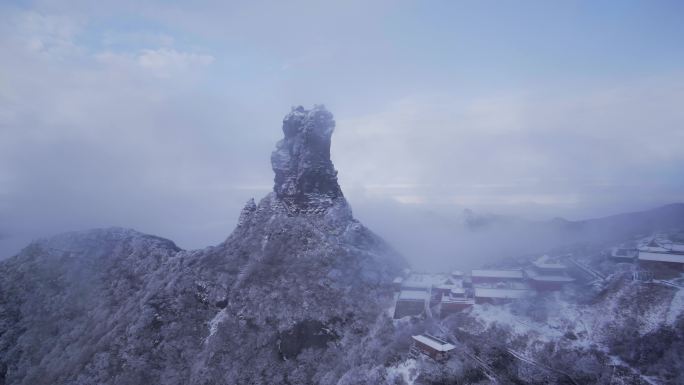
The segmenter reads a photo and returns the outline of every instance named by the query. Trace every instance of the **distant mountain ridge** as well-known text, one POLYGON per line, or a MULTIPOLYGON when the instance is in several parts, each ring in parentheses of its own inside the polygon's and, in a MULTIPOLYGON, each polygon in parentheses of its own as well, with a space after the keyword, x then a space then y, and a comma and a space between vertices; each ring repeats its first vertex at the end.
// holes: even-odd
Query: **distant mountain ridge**
POLYGON ((577 220, 570 220, 560 217, 541 221, 529 220, 519 217, 485 213, 477 213, 469 209, 464 209, 461 220, 465 226, 474 229, 491 225, 510 223, 524 223, 545 226, 551 225, 559 228, 576 229, 584 227, 593 227, 597 228, 626 223, 632 224, 626 227, 620 226, 625 231, 648 231, 655 227, 675 227, 684 225, 684 203, 672 203, 651 209, 617 214, 602 217, 577 220))
POLYGON ((605 232, 612 237, 618 236, 631 235, 650 232, 657 230, 662 230, 670 228, 684 228, 684 203, 673 203, 648 210, 632 212, 613 215, 599 218, 576 221, 565 221, 567 220, 555 221, 558 227, 574 230, 595 231, 599 230, 605 232))
POLYGON ((512 216, 506 216, 491 214, 478 214, 470 210, 465 209, 462 221, 464 227, 472 231, 476 231, 495 227, 504 228, 511 226, 558 235, 567 235, 569 241, 580 241, 585 240, 590 241, 602 239, 606 240, 620 238, 674 228, 684 228, 684 203, 674 203, 648 210, 625 213, 590 219, 573 221, 558 217, 544 221, 534 221, 512 216))
POLYGON ((498 263, 507 259, 548 252, 557 248, 586 244, 609 246, 615 242, 623 242, 637 236, 650 236, 653 232, 674 229, 684 229, 684 204, 677 203, 648 210, 577 221, 572 221, 559 218, 548 220, 531 220, 515 216, 476 212, 471 210, 461 212, 430 210, 400 206, 377 209, 373 215, 368 215, 368 210, 375 210, 372 206, 365 209, 366 221, 371 224, 414 265, 433 272, 478 268, 484 265, 498 263))

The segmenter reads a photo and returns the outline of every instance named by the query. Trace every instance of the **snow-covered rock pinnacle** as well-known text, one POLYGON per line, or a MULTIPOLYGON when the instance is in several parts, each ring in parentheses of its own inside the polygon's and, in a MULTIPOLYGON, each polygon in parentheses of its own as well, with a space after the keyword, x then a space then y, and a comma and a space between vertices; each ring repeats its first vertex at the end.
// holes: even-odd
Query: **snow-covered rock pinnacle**
POLYGON ((290 211, 298 213, 314 213, 321 212, 334 205, 337 199, 343 199, 343 194, 337 180, 337 173, 330 158, 331 137, 335 126, 332 114, 321 105, 317 105, 308 111, 301 106, 294 108, 283 120, 284 139, 279 141, 271 157, 272 166, 275 173, 274 193, 284 203, 290 211))
POLYGON ((330 140, 334 125, 332 115, 321 106, 312 109, 296 108, 283 120, 284 137, 271 157, 276 176, 275 190, 258 201, 250 199, 241 211, 236 229, 222 243, 199 250, 182 250, 171 241, 125 229, 111 228, 64 234, 34 243, 12 258, 0 262, 0 385, 82 385, 86 384, 123 385, 149 383, 171 385, 238 384, 335 384, 379 383, 375 377, 363 383, 352 379, 358 371, 357 351, 371 352, 362 373, 384 367, 387 361, 401 350, 393 344, 375 343, 395 327, 386 312, 393 300, 392 280, 406 267, 400 255, 352 216, 350 206, 342 195, 330 157, 330 140))

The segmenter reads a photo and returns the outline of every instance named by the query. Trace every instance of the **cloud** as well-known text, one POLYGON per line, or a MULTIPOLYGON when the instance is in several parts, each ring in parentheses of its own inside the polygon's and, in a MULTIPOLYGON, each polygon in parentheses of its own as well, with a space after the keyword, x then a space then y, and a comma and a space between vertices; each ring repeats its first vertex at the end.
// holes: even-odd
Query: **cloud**
MULTIPOLYGON (((0 36, 0 49, 4 53, 0 63, 0 74, 9 74, 0 80, 0 233, 14 237, 45 235, 65 230, 118 224, 176 238, 182 244, 191 239, 201 239, 208 227, 216 234, 226 235, 249 190, 237 193, 225 188, 225 180, 235 179, 254 184, 261 182, 237 176, 244 172, 238 168, 226 174, 220 162, 231 163, 245 151, 217 136, 221 125, 244 124, 239 118, 230 118, 233 107, 223 108, 210 118, 200 111, 217 102, 208 95, 197 95, 200 85, 214 59, 210 54, 190 52, 171 47, 110 51, 102 51, 104 47, 83 43, 81 35, 89 33, 87 20, 75 21, 71 17, 18 11, 1 16, 15 24, 0 36), (183 220, 184 231, 176 233, 170 225, 164 229, 154 224, 162 217, 168 225, 183 220), (205 216, 209 208, 219 214, 211 218, 205 216)), ((202 244, 215 242, 217 235, 203 239, 202 244)))
POLYGON ((187 52, 183 52, 167 48, 159 48, 155 49, 144 49, 136 53, 116 53, 107 51, 95 54, 95 57, 97 61, 105 65, 121 69, 140 69, 153 76, 161 78, 169 78, 175 76, 190 76, 213 63, 215 59, 212 55, 187 52))
POLYGON ((659 182, 654 186, 654 171, 677 166, 684 170, 684 154, 681 150, 684 118, 677 101, 684 100, 684 76, 635 81, 617 86, 577 89, 549 98, 544 89, 528 90, 524 93, 506 93, 480 98, 456 98, 437 95, 402 99, 390 104, 382 111, 339 121, 334 147, 337 164, 343 171, 339 177, 360 196, 383 196, 401 202, 486 207, 532 205, 571 209, 594 207, 613 201, 624 200, 648 205, 664 203, 673 198, 684 199, 684 190, 677 180, 684 180, 684 171, 677 171, 678 178, 655 177, 659 182), (404 186, 382 189, 377 186, 404 186))
POLYGON ((170 72, 191 70, 196 67, 202 67, 211 64, 214 60, 213 56, 191 53, 180 52, 171 49, 161 48, 163 49, 151 50, 152 49, 145 50, 137 57, 137 61, 140 66, 144 68, 155 72, 160 76, 167 76, 170 72))
POLYGON ((470 8, 421 7, 412 2, 281 3, 241 2, 64 2, 42 0, 14 7, 0 3, 0 215, 0 232, 39 234, 117 224, 169 237, 188 248, 220 242, 231 230, 242 204, 251 196, 261 197, 273 182, 268 155, 281 135, 280 121, 291 105, 325 103, 337 117, 332 153, 343 189, 361 218, 379 203, 444 212, 465 207, 528 216, 594 216, 641 208, 684 199, 684 163, 682 159, 684 82, 677 50, 662 48, 675 42, 681 23, 673 18, 642 28, 632 28, 630 20, 575 20, 571 14, 555 8, 551 15, 514 8, 515 13, 470 8), (557 26, 540 40, 536 24, 557 26), (587 39, 584 31, 616 40, 587 39), (556 39, 573 44, 569 50, 556 39))
POLYGON ((141 45, 149 47, 151 46, 158 47, 173 47, 177 40, 172 36, 168 34, 160 32, 142 31, 131 31, 109 30, 104 33, 101 41, 103 46, 107 47, 116 46, 136 46, 141 45))
POLYGON ((75 44, 74 39, 79 33, 83 31, 84 25, 84 20, 72 16, 58 15, 48 15, 30 11, 14 14, 10 21, 13 30, 11 35, 30 52, 34 53, 47 55, 60 58, 79 53, 79 47, 75 44))

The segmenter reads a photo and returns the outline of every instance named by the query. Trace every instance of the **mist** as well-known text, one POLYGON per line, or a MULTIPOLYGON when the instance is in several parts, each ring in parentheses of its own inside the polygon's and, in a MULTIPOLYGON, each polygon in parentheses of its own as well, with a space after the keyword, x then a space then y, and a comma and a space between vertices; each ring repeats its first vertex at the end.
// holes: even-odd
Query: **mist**
POLYGON ((684 30, 682 1, 588 0, 321 1, 2 0, 0 8, 0 385, 279 384, 316 385, 541 384, 684 384, 684 30))
POLYGON ((439 11, 410 2, 325 4, 301 2, 292 5, 268 4, 277 11, 262 14, 260 4, 182 4, 115 2, 98 4, 39 1, 2 4, 0 34, 0 218, 0 257, 10 257, 33 238, 93 227, 123 226, 172 239, 186 250, 218 244, 230 234, 247 199, 266 196, 273 184, 268 156, 281 134, 281 118, 293 105, 323 103, 334 113, 337 124, 331 151, 341 185, 357 217, 415 263, 434 269, 472 267, 497 258, 533 250, 515 248, 516 238, 507 230, 464 231, 462 227, 463 210, 542 222, 557 217, 577 220, 646 209, 684 200, 684 116, 680 109, 684 94, 683 52, 676 48, 684 32, 675 14, 647 4, 623 3, 591 10, 569 5, 550 8, 543 2, 498 5, 493 12, 485 5, 457 3, 439 11), (579 22, 586 27, 582 32, 571 27, 579 22))

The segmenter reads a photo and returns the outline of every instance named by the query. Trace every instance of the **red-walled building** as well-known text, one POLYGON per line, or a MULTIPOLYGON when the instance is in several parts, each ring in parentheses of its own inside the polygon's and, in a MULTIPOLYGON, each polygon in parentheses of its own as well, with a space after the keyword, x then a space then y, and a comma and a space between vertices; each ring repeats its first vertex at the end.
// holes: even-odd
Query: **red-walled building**
POLYGON ((428 334, 422 334, 420 335, 412 336, 413 342, 412 350, 430 357, 438 361, 444 361, 448 359, 450 352, 456 348, 453 344, 428 334))
POLYGON ((574 282, 574 279, 567 274, 567 266, 561 263, 559 259, 555 259, 548 256, 544 255, 532 263, 531 267, 525 269, 525 276, 531 286, 538 290, 544 291, 553 290, 560 290, 566 284, 574 282))

